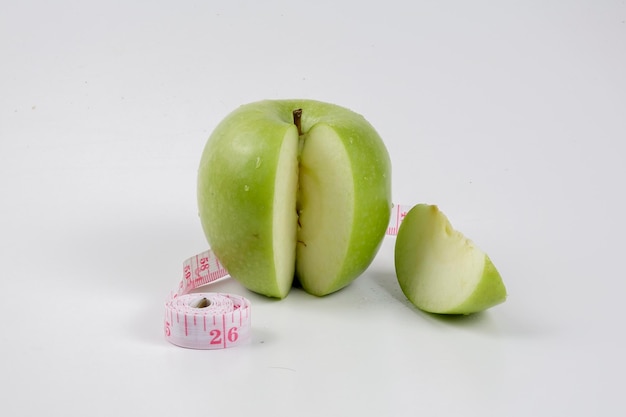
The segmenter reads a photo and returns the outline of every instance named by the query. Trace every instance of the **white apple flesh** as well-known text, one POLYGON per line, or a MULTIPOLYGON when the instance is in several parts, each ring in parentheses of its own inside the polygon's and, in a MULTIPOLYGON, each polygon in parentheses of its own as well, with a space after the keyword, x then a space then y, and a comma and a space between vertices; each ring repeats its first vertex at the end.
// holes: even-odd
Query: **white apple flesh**
POLYGON ((216 128, 209 139, 202 156, 198 176, 198 199, 200 219, 208 241, 213 251, 232 276, 250 290, 272 297, 283 298, 290 291, 295 275, 306 292, 320 296, 336 291, 347 285, 365 270, 377 252, 385 233, 391 210, 391 171, 389 157, 382 141, 371 125, 361 116, 345 108, 311 100, 267 100, 242 106, 226 117, 216 128))
POLYGON ((506 290, 500 275, 488 256, 471 241, 454 229, 445 215, 434 205, 420 204, 412 208, 405 217, 398 232, 395 248, 395 265, 397 278, 403 292, 414 305, 427 312, 443 314, 470 314, 484 310, 505 301, 506 297, 506 290))

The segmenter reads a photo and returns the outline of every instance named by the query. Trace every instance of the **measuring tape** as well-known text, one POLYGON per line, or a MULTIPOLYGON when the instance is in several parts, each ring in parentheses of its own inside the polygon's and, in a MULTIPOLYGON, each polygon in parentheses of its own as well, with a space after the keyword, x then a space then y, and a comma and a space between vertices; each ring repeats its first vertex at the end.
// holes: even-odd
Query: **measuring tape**
MULTIPOLYGON (((210 249, 183 261, 183 277, 176 291, 172 292, 166 301, 164 326, 165 336, 169 342, 182 347, 194 349, 219 349, 248 344, 251 340, 251 304, 246 298, 237 295, 221 293, 191 293, 194 289, 204 286, 229 275, 228 271, 224 268, 210 249)), ((388 235, 397 235, 399 227, 411 206, 403 205, 394 205, 386 233, 388 235)))
POLYGON ((396 205, 394 204, 392 208, 389 224, 385 235, 397 236, 400 225, 408 212, 413 206, 409 205, 396 205))
POLYGON ((170 295, 165 304, 165 316, 164 329, 166 339, 177 346, 195 349, 219 349, 237 346, 249 343, 251 339, 251 309, 250 302, 245 298, 237 295, 220 293, 189 293, 193 290, 227 276, 228 272, 219 262, 212 251, 208 250, 186 260, 183 264, 183 278, 179 285, 178 290, 170 295))

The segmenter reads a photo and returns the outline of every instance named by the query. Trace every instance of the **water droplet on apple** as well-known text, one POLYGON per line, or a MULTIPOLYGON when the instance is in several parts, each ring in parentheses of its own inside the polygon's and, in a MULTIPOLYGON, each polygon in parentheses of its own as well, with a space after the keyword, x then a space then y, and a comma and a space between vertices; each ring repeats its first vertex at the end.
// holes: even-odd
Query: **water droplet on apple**
POLYGON ((255 167, 258 168, 261 166, 261 159, 262 158, 258 157, 257 156, 256 161, 255 167))
POLYGON ((244 191, 247 191, 245 192, 249 191, 250 187, 248 185, 244 185, 244 191))

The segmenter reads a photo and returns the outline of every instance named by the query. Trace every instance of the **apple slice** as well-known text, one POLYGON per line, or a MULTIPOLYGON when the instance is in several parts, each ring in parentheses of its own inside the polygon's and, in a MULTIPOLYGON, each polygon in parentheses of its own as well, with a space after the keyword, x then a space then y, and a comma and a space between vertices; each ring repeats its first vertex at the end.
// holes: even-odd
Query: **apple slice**
POLYGON ((381 243, 391 206, 385 191, 385 164, 377 162, 377 155, 384 154, 379 142, 366 125, 352 122, 349 130, 336 122, 331 124, 322 122, 313 126, 301 139, 303 143, 300 160, 298 206, 299 223, 296 259, 296 277, 307 292, 319 296, 329 294, 345 286, 366 269, 381 243))
POLYGON ((398 282, 406 297, 418 308, 428 312, 444 314, 469 314, 481 311, 505 301, 507 294, 501 276, 487 255, 462 234, 454 229, 445 215, 434 205, 419 204, 413 207, 407 214, 399 228, 395 248, 395 266, 398 282))

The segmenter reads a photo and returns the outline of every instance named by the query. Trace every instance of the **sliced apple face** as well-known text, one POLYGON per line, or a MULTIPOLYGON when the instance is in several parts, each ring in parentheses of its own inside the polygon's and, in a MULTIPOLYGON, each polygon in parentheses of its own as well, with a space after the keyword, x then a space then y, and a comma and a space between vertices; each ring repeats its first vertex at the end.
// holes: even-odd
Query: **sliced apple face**
POLYGON ((506 290, 500 275, 487 255, 459 232, 454 229, 445 215, 434 205, 421 204, 414 207, 408 212, 399 229, 395 249, 395 265, 397 278, 403 292, 413 304, 424 311, 443 314, 469 314, 483 310, 506 301, 506 290))
POLYGON ((289 291, 293 283, 296 252, 295 248, 298 218, 295 208, 296 204, 298 185, 298 139, 296 130, 290 129, 283 141, 280 152, 277 165, 273 200, 273 228, 272 232, 274 261, 279 298, 284 297, 289 291))
POLYGON ((301 285, 306 291, 316 295, 322 295, 337 290, 341 283, 341 273, 346 261, 354 221, 354 184, 352 180, 351 161, 342 141, 333 129, 326 125, 317 124, 303 138, 304 144, 300 158, 298 202, 297 210, 299 215, 296 260, 296 273, 301 285))

